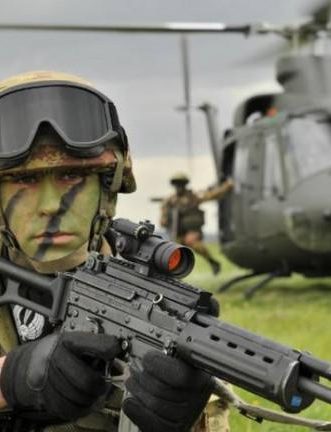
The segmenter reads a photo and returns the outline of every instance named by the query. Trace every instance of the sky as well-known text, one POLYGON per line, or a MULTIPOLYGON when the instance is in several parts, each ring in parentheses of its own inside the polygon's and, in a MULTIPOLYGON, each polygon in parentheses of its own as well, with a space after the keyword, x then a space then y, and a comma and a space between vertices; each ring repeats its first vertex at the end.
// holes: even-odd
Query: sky
MULTIPOLYGON (((190 176, 192 188, 200 190, 216 182, 216 176, 209 145, 204 115, 197 108, 192 111, 193 132, 192 149, 193 157, 189 158, 185 138, 184 114, 175 109, 183 103, 183 91, 179 41, 178 35, 156 35, 73 32, 37 32, 0 30, 1 37, 0 52, 1 63, 0 79, 29 70, 55 70, 76 74, 86 78, 113 100, 118 109, 121 122, 128 134, 138 186, 136 194, 119 196, 118 215, 136 220, 149 219, 158 224, 159 206, 149 201, 151 196, 163 197, 172 193, 168 179, 177 171, 184 171, 190 176)), ((208 0, 35 0, 1 0, 0 23, 82 24, 99 25, 128 23, 135 24, 170 22, 221 22, 232 25, 260 22, 279 24, 300 22, 320 0, 208 0)), ((237 104, 251 95, 280 89, 274 78, 275 54, 261 60, 259 53, 272 53, 280 42, 275 36, 254 36, 246 38, 241 35, 210 34, 188 36, 189 48, 192 106, 197 107, 207 101, 218 108, 218 125, 220 130, 230 126, 233 114, 237 104)), ((211 203, 203 205, 207 214, 205 230, 209 233, 216 232, 216 204, 211 203)))

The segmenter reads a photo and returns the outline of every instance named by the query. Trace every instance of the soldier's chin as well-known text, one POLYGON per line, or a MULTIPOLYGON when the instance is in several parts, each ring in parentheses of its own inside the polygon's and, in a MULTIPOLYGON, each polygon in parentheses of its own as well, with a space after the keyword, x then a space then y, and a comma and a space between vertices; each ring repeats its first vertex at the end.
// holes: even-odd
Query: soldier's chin
POLYGON ((43 255, 39 255, 37 254, 29 258, 31 259, 42 263, 44 262, 48 262, 62 259, 73 253, 73 250, 64 250, 60 248, 57 250, 53 250, 43 255))
POLYGON ((55 245, 53 244, 50 246, 43 245, 43 247, 39 247, 34 253, 27 253, 29 258, 40 262, 45 262, 57 260, 69 255, 77 249, 77 247, 71 247, 67 244, 63 244, 55 245))
POLYGON ((69 249, 64 250, 59 248, 55 248, 49 251, 43 256, 39 258, 34 257, 28 258, 31 266, 38 272, 46 274, 69 271, 84 263, 86 261, 88 254, 88 242, 87 242, 73 249, 67 250, 69 249))
POLYGON ((70 234, 64 234, 60 236, 54 236, 47 238, 46 237, 40 238, 34 238, 31 242, 26 244, 26 248, 22 248, 23 252, 31 259, 41 262, 45 262, 57 260, 69 255, 76 251, 84 242, 83 240, 74 235, 70 234))

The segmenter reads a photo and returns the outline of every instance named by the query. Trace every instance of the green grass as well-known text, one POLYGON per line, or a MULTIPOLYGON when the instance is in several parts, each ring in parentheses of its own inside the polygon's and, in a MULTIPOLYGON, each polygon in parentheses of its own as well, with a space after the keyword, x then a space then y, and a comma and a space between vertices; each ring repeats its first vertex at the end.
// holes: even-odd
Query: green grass
MULTIPOLYGON (((253 284, 257 279, 243 282, 231 288, 228 292, 221 294, 215 294, 221 305, 221 319, 267 337, 281 343, 297 348, 310 351, 313 355, 331 362, 331 335, 328 331, 328 325, 330 321, 331 301, 331 279, 306 279, 297 274, 289 278, 280 278, 267 285, 250 300, 245 300, 243 296, 244 289, 253 284)), ((191 284, 208 290, 215 293, 220 285, 232 277, 245 272, 245 270, 237 268, 219 254, 217 245, 208 245, 214 254, 222 261, 222 272, 220 276, 213 277, 206 262, 197 256, 195 269, 185 280, 191 284)), ((299 426, 283 425, 264 421, 261 425, 240 415, 233 409, 231 413, 231 432, 297 432, 310 430, 299 426)), ((331 420, 331 406, 316 400, 310 407, 300 414, 310 418, 331 420)), ((274 409, 278 406, 240 389, 236 389, 239 395, 252 403, 269 407, 274 409)))

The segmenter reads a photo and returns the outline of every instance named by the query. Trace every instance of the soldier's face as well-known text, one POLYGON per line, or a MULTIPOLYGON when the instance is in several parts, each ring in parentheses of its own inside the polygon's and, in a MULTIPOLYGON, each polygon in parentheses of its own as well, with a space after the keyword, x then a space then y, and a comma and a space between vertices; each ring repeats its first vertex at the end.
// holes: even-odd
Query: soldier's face
POLYGON ((87 174, 78 170, 59 169, 48 172, 41 172, 37 174, 25 173, 2 179, 0 187, 0 196, 4 214, 10 229, 15 236, 23 252, 30 257, 42 262, 58 259, 68 255, 88 241, 90 232, 91 223, 98 209, 100 190, 99 178, 97 174, 87 174))
POLYGON ((176 193, 179 195, 183 194, 186 190, 186 183, 179 183, 179 182, 175 184, 176 193))

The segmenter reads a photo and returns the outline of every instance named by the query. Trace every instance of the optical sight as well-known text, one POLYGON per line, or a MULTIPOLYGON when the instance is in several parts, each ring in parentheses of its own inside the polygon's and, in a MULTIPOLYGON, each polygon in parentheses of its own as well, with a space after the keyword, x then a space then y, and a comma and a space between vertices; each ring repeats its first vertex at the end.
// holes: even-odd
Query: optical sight
POLYGON ((193 252, 188 248, 177 243, 165 240, 163 237, 154 233, 155 226, 148 220, 140 222, 138 224, 122 218, 119 218, 112 221, 111 227, 107 232, 106 237, 115 247, 117 253, 127 260, 134 263, 140 273, 148 275, 152 273, 158 273, 167 274, 174 277, 181 278, 186 276, 192 271, 195 261, 193 252))

